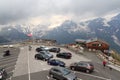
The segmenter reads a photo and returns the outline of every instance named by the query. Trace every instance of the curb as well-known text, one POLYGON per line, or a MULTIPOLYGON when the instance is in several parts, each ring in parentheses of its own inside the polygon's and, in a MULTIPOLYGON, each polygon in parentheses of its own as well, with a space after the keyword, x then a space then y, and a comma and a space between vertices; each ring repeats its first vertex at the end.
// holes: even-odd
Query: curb
POLYGON ((118 67, 115 65, 107 65, 108 67, 112 67, 111 68, 116 70, 120 72, 120 66, 118 67))

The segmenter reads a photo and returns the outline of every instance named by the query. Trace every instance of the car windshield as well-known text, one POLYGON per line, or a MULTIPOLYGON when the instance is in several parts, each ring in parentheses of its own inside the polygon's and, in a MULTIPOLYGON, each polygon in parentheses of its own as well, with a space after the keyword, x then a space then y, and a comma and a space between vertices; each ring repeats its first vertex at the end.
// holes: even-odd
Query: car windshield
POLYGON ((46 54, 44 55, 50 54, 48 52, 44 51, 45 52, 39 52, 42 54, 46 54))
POLYGON ((63 61, 57 60, 55 61, 57 62, 61 62, 63 61))
POLYGON ((49 56, 45 54, 43 54, 43 57, 49 58, 49 56))
POLYGON ((47 55, 44 56, 47 58, 49 58, 49 56, 47 55))
POLYGON ((67 69, 63 69, 62 73, 65 75, 69 74, 71 71, 67 69))

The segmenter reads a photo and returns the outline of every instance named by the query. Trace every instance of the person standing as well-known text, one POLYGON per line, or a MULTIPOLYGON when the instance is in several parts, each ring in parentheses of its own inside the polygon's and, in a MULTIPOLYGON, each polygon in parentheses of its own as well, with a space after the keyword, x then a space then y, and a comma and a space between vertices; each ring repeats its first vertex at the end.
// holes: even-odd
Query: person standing
POLYGON ((106 63, 107 64, 106 60, 103 60, 102 65, 103 63, 103 67, 106 67, 106 63))
POLYGON ((29 45, 29 51, 31 51, 32 47, 33 46, 29 45))

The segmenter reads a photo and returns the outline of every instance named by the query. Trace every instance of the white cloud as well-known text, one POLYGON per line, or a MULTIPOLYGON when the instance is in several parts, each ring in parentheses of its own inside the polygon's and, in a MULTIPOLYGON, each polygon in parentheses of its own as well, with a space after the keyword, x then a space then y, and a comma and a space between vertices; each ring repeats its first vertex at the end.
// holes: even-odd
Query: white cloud
POLYGON ((77 21, 90 18, 96 17, 103 16, 112 12, 119 12, 120 4, 120 0, 62 0, 64 1, 58 0, 0 0, 0 24, 2 25, 11 24, 9 23, 15 24, 20 23, 18 24, 25 23, 40 24, 38 23, 46 24, 50 24, 50 27, 53 27, 59 24, 66 19, 71 19, 77 21), (57 15, 57 19, 56 17, 57 15), (60 19, 59 17, 60 15, 60 19))

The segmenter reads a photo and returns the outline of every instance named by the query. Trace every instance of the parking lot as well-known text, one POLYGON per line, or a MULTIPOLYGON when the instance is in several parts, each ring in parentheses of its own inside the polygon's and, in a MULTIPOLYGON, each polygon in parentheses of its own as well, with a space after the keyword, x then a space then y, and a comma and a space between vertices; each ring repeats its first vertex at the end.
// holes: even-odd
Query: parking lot
POLYGON ((7 70, 8 75, 7 80, 11 80, 11 78, 13 74, 15 67, 16 63, 19 53, 19 49, 17 48, 9 48, 11 55, 9 56, 3 57, 4 51, 9 49, 7 48, 0 48, 0 68, 5 68, 6 72, 7 70))
MULTIPOLYGON (((51 78, 48 75, 49 70, 52 66, 53 68, 53 66, 47 64, 47 62, 40 60, 36 60, 34 57, 34 56, 37 52, 35 51, 36 47, 39 47, 37 46, 33 46, 32 50, 30 51, 28 50, 28 46, 24 47, 21 47, 20 49, 20 53, 18 57, 18 59, 16 63, 16 65, 12 79, 13 80, 55 80, 51 78)), ((72 54, 72 58, 70 59, 66 59, 58 58, 56 57, 56 53, 52 53, 51 51, 51 54, 53 54, 55 59, 58 59, 65 62, 67 67, 72 63, 74 62, 85 61, 90 61, 92 60, 88 59, 81 55, 79 55, 64 48, 61 48, 61 52, 71 52, 72 54)), ((78 80, 107 80, 108 78, 101 77, 101 76, 95 74, 99 73, 99 71, 95 70, 94 73, 90 74, 81 72, 74 71, 75 75, 76 74, 78 78, 78 80)))

